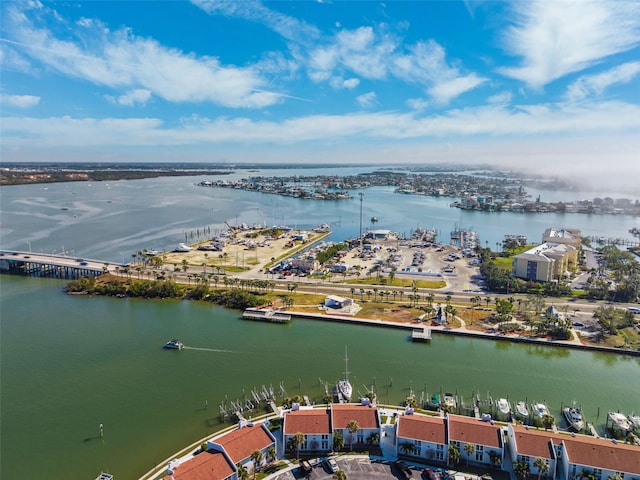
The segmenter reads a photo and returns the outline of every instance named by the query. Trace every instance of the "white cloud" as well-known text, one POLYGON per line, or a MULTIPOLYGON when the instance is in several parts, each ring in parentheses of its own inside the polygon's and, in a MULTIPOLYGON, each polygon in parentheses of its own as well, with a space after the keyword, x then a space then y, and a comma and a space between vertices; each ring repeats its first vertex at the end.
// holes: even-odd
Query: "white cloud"
POLYGON ((377 104, 377 97, 375 92, 369 92, 359 96, 355 99, 357 104, 362 108, 369 108, 377 104))
POLYGON ((41 99, 39 96, 27 95, 16 95, 0 94, 0 104, 14 107, 19 108, 31 108, 38 105, 41 99))
POLYGON ((406 100, 406 105, 413 110, 417 112, 421 112, 425 110, 429 105, 429 103, 425 100, 421 98, 414 98, 406 100))
POLYGON ((442 104, 447 104, 453 99, 466 92, 475 88, 486 81, 486 79, 478 77, 474 74, 463 77, 458 77, 448 81, 438 83, 428 89, 428 93, 432 96, 437 103, 442 104))
POLYGON ((152 95, 149 90, 141 89, 136 89, 138 90, 133 90, 125 94, 118 97, 108 96, 106 98, 113 103, 124 106, 132 106, 138 104, 145 105, 148 101, 152 95))
POLYGON ((509 91, 504 91, 488 97, 487 102, 491 104, 507 104, 511 103, 512 99, 512 93, 509 91))
POLYGON ((616 84, 621 84, 629 82, 640 73, 640 62, 629 62, 600 73, 581 77, 569 86, 567 92, 567 98, 572 101, 577 101, 592 95, 599 96, 609 87, 616 84))
POLYGON ((336 89, 348 89, 350 90, 356 87, 360 84, 360 80, 356 78, 345 79, 341 76, 335 76, 330 79, 329 83, 332 87, 336 89))
POLYGON ((640 41, 640 3, 633 1, 596 2, 592 1, 520 1, 512 3, 515 17, 515 25, 506 30, 503 43, 505 50, 515 56, 522 57, 522 65, 517 67, 507 67, 498 69, 502 74, 522 81, 536 89, 568 74, 582 70, 614 54, 626 51, 638 45, 640 41))
POLYGON ((269 91, 269 85, 256 68, 248 67, 223 66, 217 58, 201 57, 165 47, 154 40, 135 36, 126 28, 111 33, 106 27, 94 28, 89 31, 82 29, 75 32, 77 39, 70 35, 64 40, 57 39, 50 29, 33 25, 27 16, 14 11, 11 28, 14 39, 13 44, 20 46, 26 55, 65 75, 108 87, 150 91, 154 95, 171 102, 210 102, 231 108, 261 108, 281 102, 282 96, 278 93, 269 91))
MULTIPOLYGON (((606 139, 613 135, 632 134, 638 144, 640 139, 635 133, 640 129, 640 105, 609 101, 538 105, 524 105, 510 108, 504 105, 487 105, 475 108, 453 109, 442 113, 422 117, 414 113, 380 112, 343 115, 314 115, 292 118, 282 121, 255 121, 242 117, 209 119, 198 117, 183 119, 176 127, 164 125, 161 120, 151 118, 105 119, 61 117, 42 118, 12 117, 3 119, 3 149, 46 147, 119 147, 138 146, 145 147, 199 145, 206 147, 225 145, 282 144, 304 146, 306 141, 335 142, 342 140, 354 145, 374 139, 378 142, 402 142, 407 139, 428 141, 451 137, 461 141, 487 136, 498 137, 516 142, 523 139, 539 139, 544 135, 556 138, 560 135, 606 139)), ((375 100, 373 95, 363 97, 375 100)))

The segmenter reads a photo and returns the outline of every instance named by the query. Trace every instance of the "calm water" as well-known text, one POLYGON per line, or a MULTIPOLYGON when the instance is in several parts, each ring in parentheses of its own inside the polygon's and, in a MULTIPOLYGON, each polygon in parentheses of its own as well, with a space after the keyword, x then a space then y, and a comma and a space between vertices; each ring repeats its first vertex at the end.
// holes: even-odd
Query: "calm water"
MULTIPOLYGON (((190 302, 73 297, 62 294, 64 282, 0 276, 1 446, 0 478, 93 478, 106 468, 119 479, 135 479, 161 460, 219 427, 218 405, 225 400, 240 399, 254 387, 284 384, 288 395, 305 394, 319 399, 324 391, 319 379, 333 383, 342 373, 344 346, 349 348, 351 379, 357 391, 375 383, 382 402, 401 402, 412 387, 415 392, 457 391, 469 398, 473 390, 513 399, 546 400, 558 418, 561 402, 579 401, 594 424, 604 424, 606 409, 640 412, 640 359, 478 340, 436 336, 430 345, 409 343, 407 332, 298 320, 287 326, 241 321, 237 313, 205 304, 190 302), (163 343, 177 336, 189 347, 180 352, 162 350, 163 343), (105 438, 98 437, 98 424, 104 423, 105 438)), ((196 177, 105 183, 2 188, 0 241, 2 248, 39 251, 70 250, 87 257, 129 261, 131 253, 144 248, 170 248, 184 239, 184 231, 229 221, 257 222, 260 212, 267 222, 306 226, 336 222, 334 236, 338 239, 358 233, 359 202, 307 202, 232 190, 195 188, 196 177)), ((525 233, 535 240, 548 225, 582 228, 585 233, 621 236, 634 224, 634 218, 578 215, 553 216, 491 215, 462 212, 448 207, 449 201, 395 195, 387 188, 366 191, 363 218, 380 217, 377 227, 408 232, 417 226, 441 228, 446 233, 456 224, 476 229, 491 246, 506 233, 525 233)))

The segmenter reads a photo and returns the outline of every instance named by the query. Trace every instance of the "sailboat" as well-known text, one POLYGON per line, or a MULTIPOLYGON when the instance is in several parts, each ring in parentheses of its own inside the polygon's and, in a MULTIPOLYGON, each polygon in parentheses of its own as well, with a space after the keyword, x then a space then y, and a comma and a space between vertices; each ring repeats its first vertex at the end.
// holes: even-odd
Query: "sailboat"
POLYGON ((348 365, 347 347, 345 345, 345 367, 344 378, 338 381, 338 392, 339 394, 345 402, 349 402, 351 398, 352 394, 352 386, 349 381, 348 374, 349 376, 348 365))

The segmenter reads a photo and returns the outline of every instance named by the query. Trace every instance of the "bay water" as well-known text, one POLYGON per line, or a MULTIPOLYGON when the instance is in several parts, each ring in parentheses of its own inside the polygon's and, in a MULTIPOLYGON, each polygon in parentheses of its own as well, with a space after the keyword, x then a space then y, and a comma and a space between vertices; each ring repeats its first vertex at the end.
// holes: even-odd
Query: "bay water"
MULTIPOLYGON (((176 451, 221 428, 219 404, 251 397, 250 390, 283 385, 287 396, 305 394, 319 402, 324 393, 323 383, 333 384, 344 369, 344 347, 349 349, 351 381, 360 394, 374 386, 382 402, 401 403, 412 390, 417 395, 445 391, 457 392, 468 400, 473 392, 512 400, 545 401, 559 420, 561 405, 576 401, 583 406, 586 416, 602 433, 607 411, 640 412, 640 358, 436 335, 430 345, 410 343, 407 332, 297 319, 287 326, 240 320, 239 313, 205 303, 170 300, 155 301, 65 295, 64 281, 0 276, 0 380, 1 408, 0 478, 93 478, 106 469, 119 479, 135 479, 176 451), (170 338, 180 338, 187 347, 181 351, 166 351, 162 347, 170 338)), ((224 222, 267 223, 306 227, 332 222, 336 241, 358 234, 360 201, 314 202, 235 190, 195 187, 195 183, 212 177, 178 177, 166 179, 5 187, 1 188, 0 244, 3 249, 43 251, 72 251, 75 256, 129 262, 132 254, 145 248, 171 249, 191 232, 206 227, 224 229, 224 222)), ((625 237, 638 219, 621 216, 486 214, 449 208, 450 200, 398 195, 388 188, 366 189, 363 204, 364 226, 372 215, 380 218, 375 227, 407 233, 417 227, 441 229, 444 242, 455 225, 478 231, 482 242, 492 246, 507 233, 525 234, 535 241, 548 226, 582 229, 584 234, 625 237)))

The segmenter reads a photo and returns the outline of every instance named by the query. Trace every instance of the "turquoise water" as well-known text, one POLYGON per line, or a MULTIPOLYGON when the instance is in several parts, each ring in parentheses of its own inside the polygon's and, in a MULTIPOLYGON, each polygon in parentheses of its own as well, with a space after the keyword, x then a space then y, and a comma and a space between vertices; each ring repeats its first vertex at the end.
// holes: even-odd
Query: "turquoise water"
MULTIPOLYGON (((468 399, 473 391, 513 400, 546 401, 558 418, 561 404, 575 400, 583 406, 588 420, 601 427, 608 409, 640 412, 640 358, 436 335, 430 345, 413 344, 402 331, 298 320, 284 326, 239 320, 239 313, 196 302, 152 301, 63 295, 63 281, 0 276, 0 449, 0 477, 11 479, 36 478, 94 478, 102 470, 109 470, 119 480, 136 478, 177 450, 220 428, 219 403, 249 396, 252 388, 284 384, 287 395, 306 394, 319 400, 325 391, 321 381, 332 383, 342 374, 345 344, 349 350, 351 377, 355 390, 363 393, 374 384, 383 402, 401 403, 411 389, 420 397, 424 392, 457 391, 468 399), (178 337, 189 347, 180 352, 161 349, 166 340, 178 337), (97 426, 104 424, 104 438, 100 438, 97 426)), ((0 246, 5 249, 51 252, 69 250, 81 257, 130 262, 131 254, 145 248, 170 249, 184 240, 184 233, 201 227, 222 228, 225 221, 257 223, 262 215, 267 223, 305 227, 333 223, 333 239, 340 240, 359 233, 359 201, 315 202, 233 190, 200 188, 192 185, 206 177, 181 177, 132 181, 36 185, 0 188, 0 246)), ((638 223, 633 217, 566 214, 523 215, 464 212, 448 207, 451 200, 397 195, 388 187, 365 190, 362 218, 379 217, 377 226, 408 234, 414 227, 440 228, 444 242, 455 225, 478 230, 482 242, 492 246, 507 233, 527 234, 535 242, 548 226, 580 228, 584 234, 629 237, 627 230, 638 223)))
POLYGON ((436 335, 430 345, 410 343, 407 332, 314 321, 295 320, 288 326, 240 320, 237 313, 202 303, 174 301, 151 301, 63 295, 63 282, 2 276, 2 335, 1 339, 2 381, 2 478, 90 478, 106 468, 120 480, 136 478, 171 454, 220 427, 219 403, 243 399, 255 387, 284 384, 287 395, 306 394, 320 401, 324 391, 321 381, 333 383, 342 374, 344 345, 349 349, 351 379, 355 390, 363 393, 374 384, 382 402, 400 403, 412 389, 418 396, 425 392, 455 391, 469 399, 473 391, 512 399, 545 400, 558 418, 561 404, 577 400, 590 421, 603 425, 607 410, 640 411, 640 358, 436 335), (180 338, 188 347, 181 351, 166 351, 161 346, 170 338, 180 338), (104 424, 104 438, 98 437, 98 424, 104 424))

